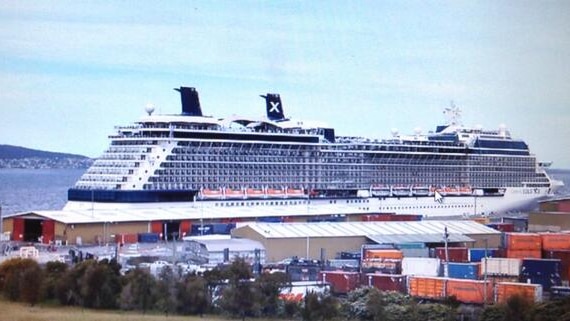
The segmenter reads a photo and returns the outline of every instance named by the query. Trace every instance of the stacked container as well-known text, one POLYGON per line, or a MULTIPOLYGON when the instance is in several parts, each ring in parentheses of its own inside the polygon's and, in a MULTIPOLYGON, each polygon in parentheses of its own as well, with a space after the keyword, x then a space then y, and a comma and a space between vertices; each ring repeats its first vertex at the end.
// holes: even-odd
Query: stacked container
POLYGON ((413 276, 408 277, 408 294, 412 296, 423 298, 434 299, 442 299, 446 297, 445 284, 447 279, 438 277, 431 277, 413 276))
POLYGON ((367 284, 368 286, 372 286, 382 291, 395 291, 403 293, 407 293, 407 284, 405 275, 386 274, 371 273, 373 274, 366 274, 366 279, 364 284, 367 284))
POLYGON ((557 286, 561 284, 560 271, 560 260, 556 259, 523 259, 522 264, 520 279, 521 282, 526 283, 540 284, 544 290, 548 291, 553 286, 557 286))
POLYGON ((570 234, 564 233, 546 233, 540 234, 542 242, 542 254, 543 258, 554 259, 560 259, 560 276, 563 281, 568 282, 570 279, 570 234))
POLYGON ((363 249, 363 256, 361 264, 361 271, 364 273, 377 273, 396 274, 400 274, 401 270, 403 255, 401 251, 393 249, 363 249))
POLYGON ((541 238, 539 234, 533 233, 504 233, 503 244, 506 251, 506 258, 517 258, 521 259, 526 258, 541 258, 541 238))
POLYGON ((492 303, 494 298, 493 291, 493 285, 490 281, 471 280, 447 279, 446 286, 446 296, 455 296, 457 300, 463 303, 470 303, 477 304, 492 303))
POLYGON ((474 280, 479 279, 479 275, 480 263, 459 263, 450 262, 448 265, 448 275, 450 278, 463 279, 469 279, 474 280))
POLYGON ((429 257, 429 248, 425 247, 425 243, 401 243, 397 244, 394 244, 394 247, 399 250, 402 251, 404 257, 429 257))
POLYGON ((505 303, 511 296, 515 295, 519 295, 528 300, 532 302, 541 302, 543 293, 542 289, 542 285, 538 284, 512 283, 510 282, 500 282, 496 284, 496 303, 505 303))
POLYGON ((425 276, 436 277, 440 275, 440 269, 441 261, 436 258, 424 258, 408 257, 404 257, 402 261, 402 274, 405 275, 410 276, 414 275, 419 276, 425 276))
POLYGON ((488 258, 481 260, 480 271, 481 276, 487 275, 488 276, 513 277, 517 279, 520 275, 521 269, 521 259, 505 258, 488 258))
MULTIPOLYGON (((447 251, 448 255, 449 262, 468 262, 468 248, 464 247, 448 247, 447 251)), ((443 261, 446 261, 446 251, 444 247, 438 247, 436 248, 435 249, 435 257, 443 261)))
POLYGON ((356 272, 336 271, 320 271, 319 274, 319 280, 325 283, 330 284, 330 289, 333 294, 346 294, 351 291, 357 288, 360 284, 360 273, 356 272))
POLYGON ((486 257, 495 257, 497 253, 497 249, 491 248, 492 249, 478 248, 471 248, 469 249, 468 250, 468 258, 469 262, 481 262, 482 259, 486 257))

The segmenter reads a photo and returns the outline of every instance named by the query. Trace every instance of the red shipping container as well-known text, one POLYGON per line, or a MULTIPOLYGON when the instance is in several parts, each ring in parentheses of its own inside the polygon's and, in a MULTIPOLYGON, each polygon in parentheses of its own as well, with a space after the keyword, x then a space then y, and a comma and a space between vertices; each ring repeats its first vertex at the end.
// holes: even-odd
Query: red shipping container
POLYGON ((322 281, 324 283, 329 283, 331 286, 331 292, 335 294, 346 294, 351 291, 357 288, 360 284, 360 275, 358 272, 336 271, 320 271, 319 274, 319 281, 322 281))
MULTIPOLYGON (((449 262, 469 262, 468 252, 468 248, 464 247, 448 247, 449 262)), ((446 261, 446 252, 444 247, 439 247, 435 249, 435 254, 436 258, 438 258, 443 261, 446 261)))
POLYGON ((539 234, 535 233, 505 233, 505 247, 510 250, 541 250, 541 238, 539 234))
POLYGON ((515 250, 507 249, 506 252, 506 257, 509 258, 517 258, 521 259, 528 258, 533 258, 540 259, 542 254, 540 250, 515 250))
POLYGON ((514 232, 514 224, 512 223, 494 223, 494 229, 495 227, 498 231, 505 232, 514 232))
POLYGON ((115 241, 116 243, 125 244, 130 244, 137 243, 138 241, 138 234, 116 234, 115 237, 115 241))
POLYGON ((548 259, 559 259, 561 260, 560 273, 561 279, 566 281, 570 281, 570 251, 560 250, 558 251, 543 251, 543 258, 548 259))
POLYGON ((406 276, 402 275, 390 274, 384 274, 370 273, 364 275, 365 280, 361 283, 372 286, 382 291, 396 291, 402 293, 407 293, 407 287, 406 276))
POLYGON ((570 234, 566 233, 542 233, 540 234, 542 245, 542 249, 547 251, 566 250, 570 250, 570 234))
POLYGON ((519 295, 521 296, 530 302, 541 302, 543 293, 542 292, 542 286, 538 284, 514 283, 502 282, 496 284, 496 291, 497 303, 503 303, 507 301, 509 297, 515 295, 519 295))

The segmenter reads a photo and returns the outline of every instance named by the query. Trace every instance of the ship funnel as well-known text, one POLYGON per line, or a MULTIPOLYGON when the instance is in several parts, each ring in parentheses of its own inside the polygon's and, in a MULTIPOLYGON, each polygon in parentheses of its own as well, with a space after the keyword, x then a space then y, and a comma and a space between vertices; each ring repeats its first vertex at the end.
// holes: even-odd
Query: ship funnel
POLYGON ((191 87, 182 87, 178 88, 173 88, 177 91, 180 92, 181 96, 182 110, 182 115, 193 116, 202 116, 202 113, 199 100, 198 93, 195 88, 191 87))
POLYGON ((267 116, 269 120, 275 121, 284 120, 285 118, 283 109, 281 99, 279 94, 273 94, 269 93, 265 95, 259 95, 266 100, 266 106, 267 116))

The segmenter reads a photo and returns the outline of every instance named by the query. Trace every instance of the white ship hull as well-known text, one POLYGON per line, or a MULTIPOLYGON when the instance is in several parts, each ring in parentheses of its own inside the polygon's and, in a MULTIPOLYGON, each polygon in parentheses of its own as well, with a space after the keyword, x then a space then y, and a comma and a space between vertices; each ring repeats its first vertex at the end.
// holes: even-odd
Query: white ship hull
POLYGON ((262 216, 264 208, 292 205, 307 204, 314 210, 315 215, 320 214, 319 207, 325 207, 338 206, 339 214, 364 214, 383 213, 406 214, 420 214, 428 218, 502 214, 513 212, 531 210, 537 206, 537 202, 552 196, 551 191, 547 188, 506 188, 504 195, 490 196, 443 196, 439 200, 432 196, 390 197, 369 197, 345 199, 296 199, 284 200, 280 199, 254 200, 243 199, 239 200, 228 199, 224 200, 207 200, 191 202, 133 203, 114 203, 69 201, 63 210, 92 210, 151 209, 186 208, 190 209, 233 207, 245 207, 260 210, 251 212, 253 217, 257 211, 262 216))

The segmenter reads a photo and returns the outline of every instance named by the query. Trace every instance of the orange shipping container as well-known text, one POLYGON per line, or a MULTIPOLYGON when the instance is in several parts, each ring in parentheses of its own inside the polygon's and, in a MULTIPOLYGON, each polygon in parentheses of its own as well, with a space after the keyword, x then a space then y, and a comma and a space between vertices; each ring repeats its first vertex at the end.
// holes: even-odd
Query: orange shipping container
POLYGON ((542 249, 547 251, 566 250, 570 250, 570 234, 562 233, 544 233, 540 235, 542 243, 542 249))
POLYGON ((516 283, 504 282, 500 282, 502 283, 497 283, 496 287, 497 303, 503 303, 507 301, 511 296, 515 295, 519 295, 531 302, 542 302, 542 285, 538 284, 516 283))
POLYGON ((445 290, 445 283, 446 279, 442 278, 434 277, 426 277, 410 276, 408 282, 409 290, 409 294, 412 296, 434 299, 440 299, 446 297, 445 290))
POLYGON ((493 289, 493 284, 489 281, 470 280, 458 279, 448 279, 446 286, 447 296, 455 296, 457 300, 463 303, 473 303, 475 304, 492 303, 494 298, 493 289))
POLYGON ((506 248, 509 250, 541 250, 541 238, 539 234, 535 233, 505 233, 506 241, 506 248))
POLYGON ((402 251, 390 249, 366 249, 364 252, 364 259, 394 259, 399 260, 403 259, 403 255, 402 251))
POLYGON ((506 257, 509 258, 516 258, 520 259, 529 258, 533 258, 540 259, 542 254, 542 250, 512 250, 508 249, 506 252, 506 257))

